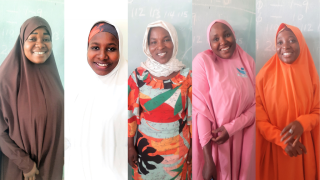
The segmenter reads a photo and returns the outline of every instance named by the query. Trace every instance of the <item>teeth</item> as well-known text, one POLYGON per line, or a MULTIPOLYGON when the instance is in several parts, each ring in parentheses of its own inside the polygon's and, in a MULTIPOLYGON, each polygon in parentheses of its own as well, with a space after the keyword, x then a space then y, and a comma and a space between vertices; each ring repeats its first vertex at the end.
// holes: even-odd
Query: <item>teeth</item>
POLYGON ((284 56, 289 55, 293 53, 291 53, 283 53, 283 55, 286 55, 284 56))
POLYGON ((162 53, 156 54, 159 56, 163 56, 167 53, 165 52, 166 53, 162 53))
POLYGON ((231 47, 226 47, 228 48, 220 49, 223 51, 227 50, 231 47))
POLYGON ((108 65, 109 64, 105 64, 95 63, 99 66, 102 66, 107 67, 108 65))
POLYGON ((40 55, 46 53, 44 52, 34 52, 35 54, 39 54, 40 55))

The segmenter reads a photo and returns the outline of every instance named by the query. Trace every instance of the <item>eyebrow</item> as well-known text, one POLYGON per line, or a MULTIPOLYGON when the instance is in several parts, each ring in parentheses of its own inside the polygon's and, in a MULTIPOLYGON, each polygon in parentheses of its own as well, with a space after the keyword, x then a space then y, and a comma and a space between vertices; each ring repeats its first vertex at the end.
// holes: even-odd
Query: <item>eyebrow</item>
MULTIPOLYGON (((223 30, 223 34, 227 33, 225 32, 229 32, 229 31, 227 28, 224 32, 223 30)), ((214 34, 214 36, 219 36, 216 34, 214 34)))
MULTIPOLYGON (((33 32, 30 34, 39 34, 37 32, 33 32)), ((42 33, 45 35, 51 35, 48 33, 42 33)))
MULTIPOLYGON (((89 44, 91 45, 100 45, 100 44, 96 42, 92 42, 92 43, 89 44)), ((113 45, 117 46, 117 44, 116 44, 112 42, 113 43, 106 44, 109 45, 113 45)))
MULTIPOLYGON (((171 38, 169 35, 166 36, 162 38, 169 38, 167 37, 171 38)), ((154 38, 150 37, 150 39, 156 39, 158 38, 154 38)))

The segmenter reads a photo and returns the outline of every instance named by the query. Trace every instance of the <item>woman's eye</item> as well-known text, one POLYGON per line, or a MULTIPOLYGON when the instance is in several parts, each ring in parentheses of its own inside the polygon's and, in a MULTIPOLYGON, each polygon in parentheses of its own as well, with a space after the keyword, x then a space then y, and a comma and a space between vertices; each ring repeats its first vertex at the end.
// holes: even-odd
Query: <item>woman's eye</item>
POLYGON ((92 46, 91 49, 94 50, 99 50, 99 47, 95 46, 92 46))
POLYGON ((153 41, 149 44, 156 44, 156 41, 153 41))
POLYGON ((227 35, 226 33, 226 37, 230 37, 231 35, 229 32, 227 35))
POLYGON ((289 42, 291 43, 295 43, 297 41, 295 40, 290 40, 289 42))
POLYGON ((113 48, 109 48, 106 50, 113 52, 117 50, 118 49, 111 47, 113 48))
POLYGON ((51 39, 47 38, 43 40, 46 42, 50 42, 50 40, 51 39))
POLYGON ((277 43, 278 45, 282 45, 282 41, 278 41, 277 43))
POLYGON ((215 42, 219 40, 219 38, 214 38, 213 41, 215 42))
POLYGON ((31 41, 35 41, 37 39, 33 38, 30 38, 27 40, 31 41))
POLYGON ((165 42, 167 42, 171 41, 171 39, 165 39, 165 42))

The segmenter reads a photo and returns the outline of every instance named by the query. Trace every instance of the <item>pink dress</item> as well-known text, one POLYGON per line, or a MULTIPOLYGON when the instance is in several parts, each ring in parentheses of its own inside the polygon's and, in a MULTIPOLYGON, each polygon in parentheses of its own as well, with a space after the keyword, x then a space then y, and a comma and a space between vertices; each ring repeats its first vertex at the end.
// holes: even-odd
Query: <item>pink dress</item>
MULTIPOLYGON (((218 180, 255 180, 255 63, 252 57, 251 57, 237 45, 234 53, 230 59, 223 59, 215 55, 211 49, 198 54, 193 61, 193 119, 192 123, 193 139, 193 150, 192 154, 193 164, 193 179, 202 180, 202 171, 204 163, 204 157, 202 149, 207 143, 212 143, 212 157, 217 169, 217 174, 218 180), (229 135, 229 139, 224 144, 218 145, 211 141, 212 135, 211 131, 222 126, 225 127, 229 135)), ((222 20, 217 20, 229 26, 232 31, 233 31, 230 25, 226 22, 222 20)), ((211 27, 216 21, 214 21, 208 28, 209 33, 211 27)))

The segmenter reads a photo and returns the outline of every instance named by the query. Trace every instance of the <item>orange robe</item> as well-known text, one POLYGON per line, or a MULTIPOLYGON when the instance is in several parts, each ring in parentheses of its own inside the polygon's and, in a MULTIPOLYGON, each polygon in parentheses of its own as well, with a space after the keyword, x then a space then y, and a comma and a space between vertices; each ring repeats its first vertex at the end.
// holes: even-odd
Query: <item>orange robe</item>
POLYGON ((298 40, 300 48, 300 54, 296 60, 291 64, 286 64, 282 62, 276 53, 263 67, 256 78, 256 173, 256 180, 314 180, 319 179, 319 90, 319 77, 312 58, 304 38, 298 28, 285 24, 281 24, 277 32, 286 26, 294 33, 298 40), (295 120, 299 121, 303 127, 304 131, 299 141, 307 148, 307 154, 298 155, 297 157, 290 157, 284 150, 287 145, 280 141, 280 134, 284 127, 295 120))

